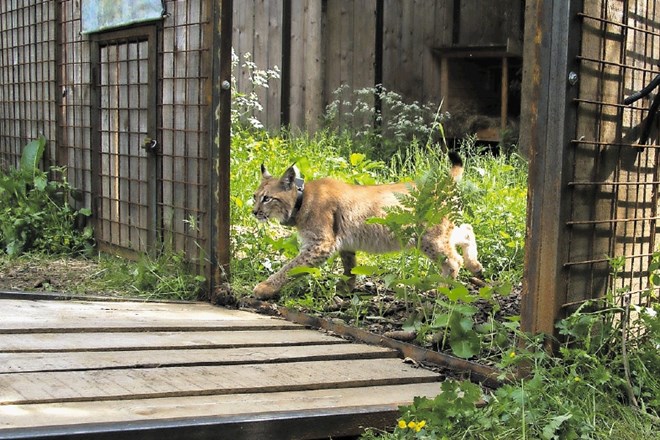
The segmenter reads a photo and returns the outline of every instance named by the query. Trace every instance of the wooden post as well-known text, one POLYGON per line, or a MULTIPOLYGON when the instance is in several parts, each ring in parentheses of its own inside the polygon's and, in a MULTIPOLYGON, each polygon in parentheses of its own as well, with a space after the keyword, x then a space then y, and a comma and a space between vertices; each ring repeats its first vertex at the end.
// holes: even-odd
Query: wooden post
POLYGON ((569 72, 577 68, 576 57, 579 47, 579 22, 576 17, 582 2, 575 0, 552 2, 535 0, 527 2, 525 26, 524 69, 523 113, 521 117, 521 144, 529 157, 529 170, 525 272, 521 302, 521 327, 524 332, 554 334, 556 320, 560 317, 561 306, 566 295, 564 263, 567 255, 567 230, 566 219, 570 209, 570 204, 567 195, 567 181, 572 159, 570 141, 575 134, 576 118, 576 108, 571 103, 577 95, 577 88, 569 85, 568 80, 569 72))
POLYGON ((440 91, 442 99, 444 109, 448 109, 450 104, 449 95, 449 74, 448 57, 443 55, 441 59, 440 76, 440 91))
POLYGON ((215 111, 211 115, 211 135, 209 139, 211 175, 209 187, 209 214, 210 218, 209 249, 210 273, 210 298, 213 303, 218 301, 230 276, 230 145, 231 123, 231 57, 233 0, 214 0, 213 23, 214 27, 213 48, 213 78, 216 78, 212 94, 212 107, 215 111))
POLYGON ((502 57, 501 72, 501 129, 500 140, 507 126, 508 104, 508 59, 507 55, 502 57))

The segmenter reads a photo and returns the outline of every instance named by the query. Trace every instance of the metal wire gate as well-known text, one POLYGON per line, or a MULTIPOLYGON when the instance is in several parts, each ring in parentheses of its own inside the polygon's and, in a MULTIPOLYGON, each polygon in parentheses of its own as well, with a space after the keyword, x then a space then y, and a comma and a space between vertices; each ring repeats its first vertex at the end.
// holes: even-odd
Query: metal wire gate
POLYGON ((157 206, 159 181, 156 130, 156 110, 157 106, 156 83, 156 30, 154 26, 131 30, 129 35, 125 32, 98 35, 92 38, 90 61, 92 65, 92 120, 97 121, 92 136, 92 162, 97 242, 101 247, 110 246, 139 253, 149 251, 158 240, 158 215, 157 206))
POLYGON ((527 16, 526 75, 530 80, 525 95, 527 101, 522 143, 529 146, 530 166, 530 193, 528 207, 527 271, 523 299, 523 326, 526 330, 553 333, 555 320, 587 300, 612 295, 622 304, 647 304, 657 297, 657 288, 648 282, 650 262, 656 250, 658 210, 658 129, 650 132, 648 142, 639 142, 645 125, 657 127, 657 120, 648 121, 648 99, 626 106, 624 98, 643 88, 660 70, 660 7, 655 0, 586 0, 564 2, 533 2, 527 16))

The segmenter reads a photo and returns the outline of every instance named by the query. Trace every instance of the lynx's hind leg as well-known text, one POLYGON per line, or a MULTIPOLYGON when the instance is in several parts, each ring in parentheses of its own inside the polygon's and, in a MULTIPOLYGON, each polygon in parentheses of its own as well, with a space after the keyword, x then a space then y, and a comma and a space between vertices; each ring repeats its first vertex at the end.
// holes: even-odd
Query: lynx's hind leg
POLYGON ((462 248, 465 267, 473 273, 473 274, 478 275, 483 271, 483 266, 478 260, 478 252, 475 234, 474 235, 473 227, 469 224, 464 224, 453 229, 451 236, 452 247, 459 246, 462 248))
POLYGON ((356 265, 356 256, 355 252, 351 251, 340 251, 340 256, 344 270, 343 275, 348 278, 338 284, 338 289, 344 292, 349 293, 353 291, 355 287, 356 278, 354 274, 353 275, 352 270, 356 265))
POLYGON ((428 258, 437 263, 441 261, 441 255, 446 258, 442 263, 442 275, 457 278, 460 268, 463 264, 463 259, 456 249, 456 247, 451 245, 450 237, 454 227, 446 218, 442 223, 428 230, 422 238, 421 245, 421 250, 426 254, 428 258))

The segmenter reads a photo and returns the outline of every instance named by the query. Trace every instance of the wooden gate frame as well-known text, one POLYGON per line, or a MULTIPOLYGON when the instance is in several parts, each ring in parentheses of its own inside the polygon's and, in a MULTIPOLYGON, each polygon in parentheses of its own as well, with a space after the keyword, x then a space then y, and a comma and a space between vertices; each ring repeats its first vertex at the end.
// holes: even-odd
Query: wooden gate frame
MULTIPOLYGON (((100 80, 100 52, 105 43, 110 44, 114 41, 132 38, 146 38, 149 42, 149 63, 147 75, 150 85, 147 106, 150 110, 147 117, 148 135, 156 137, 157 129, 157 111, 159 100, 159 94, 155 85, 158 81, 157 58, 158 60, 158 36, 160 32, 160 23, 154 23, 124 30, 90 34, 90 55, 91 77, 90 99, 91 105, 90 124, 92 183, 92 210, 95 214, 93 218, 98 219, 98 199, 102 189, 99 174, 101 168, 100 157, 101 136, 99 131, 100 123, 100 116, 101 96, 99 92, 100 80)), ((148 224, 149 230, 147 236, 147 248, 151 251, 159 240, 159 225, 158 202, 159 198, 158 183, 160 179, 158 173, 158 157, 151 155, 147 168, 149 175, 149 197, 147 209, 148 224)), ((112 247, 113 251, 130 257, 131 252, 124 249, 106 244, 105 246, 112 247)))

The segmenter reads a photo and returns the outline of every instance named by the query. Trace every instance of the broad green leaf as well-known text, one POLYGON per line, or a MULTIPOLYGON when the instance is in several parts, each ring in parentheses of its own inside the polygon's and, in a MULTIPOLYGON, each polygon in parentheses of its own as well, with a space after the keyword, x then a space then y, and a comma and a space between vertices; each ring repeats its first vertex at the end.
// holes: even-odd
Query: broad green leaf
POLYGON ((464 316, 471 317, 479 311, 480 310, 476 307, 468 304, 454 304, 453 309, 456 313, 464 316))
POLYGON ((359 153, 354 153, 350 155, 350 162, 352 166, 356 166, 365 160, 366 156, 365 154, 359 153))
POLYGON ((371 276, 381 274, 383 269, 376 266, 368 265, 359 265, 354 267, 350 272, 354 275, 358 275, 371 276))
POLYGON ((437 314, 434 319, 432 326, 435 328, 443 328, 448 326, 449 324, 449 320, 451 315, 446 313, 444 314, 437 314))
POLYGON ((459 313, 454 312, 451 316, 449 323, 452 333, 452 334, 457 336, 461 334, 465 334, 473 332, 473 326, 474 324, 470 316, 466 316, 459 313))
POLYGON ((35 171, 39 169, 38 165, 43 155, 45 149, 46 141, 45 137, 39 135, 39 138, 30 142, 24 147, 21 158, 21 170, 26 173, 34 175, 35 171))
POLYGON ((469 291, 465 286, 460 284, 456 284, 450 291, 446 293, 449 300, 453 302, 461 301, 468 302, 473 302, 475 299, 471 295, 469 291))
POLYGON ((321 275, 321 271, 319 268, 313 267, 302 266, 298 266, 291 269, 288 273, 289 276, 308 275, 312 276, 317 277, 321 275))
POLYGON ((493 292, 494 289, 490 286, 484 286, 479 289, 479 295, 482 299, 489 300, 492 298, 493 292))
POLYGON ((452 331, 450 335, 449 343, 453 353, 460 358, 468 359, 479 354, 480 348, 480 340, 476 332, 472 331, 465 334, 456 334, 452 331))
POLYGON ((40 191, 44 191, 48 183, 47 179, 45 175, 46 174, 38 173, 40 174, 35 173, 34 178, 34 185, 36 189, 40 191))

